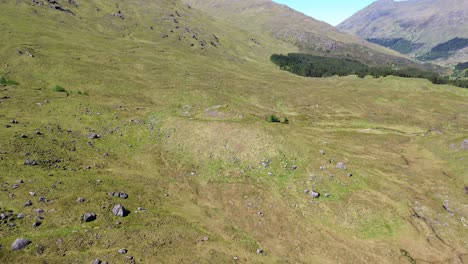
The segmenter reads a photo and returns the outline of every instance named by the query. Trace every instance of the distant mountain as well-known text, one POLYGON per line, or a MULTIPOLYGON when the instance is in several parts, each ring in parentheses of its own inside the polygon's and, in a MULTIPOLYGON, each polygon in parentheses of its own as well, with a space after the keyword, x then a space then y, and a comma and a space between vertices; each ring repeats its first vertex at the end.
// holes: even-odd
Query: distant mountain
POLYGON ((346 33, 343 33, 326 23, 314 19, 306 15, 296 11, 284 5, 278 4, 270 0, 185 0, 188 4, 202 10, 219 19, 228 22, 248 31, 253 33, 253 37, 267 33, 275 38, 294 44, 303 52, 319 55, 323 55, 337 57, 351 57, 368 64, 389 64, 402 65, 415 64, 411 60, 397 53, 366 41, 346 33))
POLYGON ((468 1, 464 0, 409 0, 405 1, 379 0, 360 11, 336 27, 341 31, 353 34, 372 42, 424 60, 429 60, 442 63, 454 63, 468 60, 468 1))

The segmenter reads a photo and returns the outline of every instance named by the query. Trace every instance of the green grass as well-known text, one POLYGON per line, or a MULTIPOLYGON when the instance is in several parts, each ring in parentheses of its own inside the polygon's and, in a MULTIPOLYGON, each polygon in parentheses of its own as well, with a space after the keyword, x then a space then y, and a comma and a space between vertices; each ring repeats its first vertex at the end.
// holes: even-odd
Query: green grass
POLYGON ((56 85, 51 89, 55 92, 67 92, 66 89, 61 86, 57 85, 56 85))
POLYGON ((293 47, 260 34, 256 37, 263 46, 249 45, 250 34, 208 17, 194 8, 190 9, 180 2, 152 2, 142 7, 128 1, 119 1, 119 6, 126 15, 125 21, 105 15, 116 11, 113 3, 81 1, 78 8, 68 6, 78 16, 71 16, 46 7, 35 7, 40 17, 29 4, 1 3, 0 27, 3 33, 0 57, 9 67, 9 77, 21 84, 0 88, 1 107, 0 126, 0 180, 8 190, 0 192, 0 208, 32 216, 16 222, 14 230, 0 224, 0 263, 36 263, 44 260, 49 263, 90 262, 97 257, 115 264, 127 261, 117 250, 125 247, 138 263, 231 263, 235 255, 244 263, 336 263, 339 258, 354 263, 394 263, 403 248, 412 258, 443 262, 465 252, 464 228, 459 216, 468 214, 463 204, 467 153, 459 148, 466 135, 468 120, 466 114, 468 90, 449 86, 436 86, 425 80, 392 77, 360 79, 356 77, 302 78, 277 69, 269 60, 269 54, 295 52, 293 47), (185 26, 197 29, 199 39, 210 39, 214 33, 220 40, 218 47, 191 47, 192 37, 179 41, 185 26), (20 235, 34 242, 24 251, 12 252, 8 247, 20 235), (114 217, 109 210, 118 202, 132 212, 127 218, 114 217), (264 117, 273 114, 290 119, 290 125, 270 124, 264 117), (18 56, 13 51, 24 46, 33 48, 34 58, 18 56), (42 226, 33 228, 36 207, 45 210, 42 226), (166 17, 176 11, 181 15, 179 32, 166 17), (83 224, 79 219, 85 212, 95 212, 98 220, 83 224), (52 161, 52 165, 24 166, 25 159, 52 161), (305 188, 332 195, 315 199, 303 193, 305 188), (126 200, 106 195, 110 191, 124 191, 130 195, 126 200), (61 84, 69 93, 68 98, 50 88, 52 84, 61 84), (440 205, 447 198, 456 217, 450 216, 440 205), (412 208, 429 220, 430 226, 412 216, 412 208), (431 229, 456 251, 440 244, 431 229), (347 171, 334 168, 340 160, 348 165, 347 171), (38 203, 39 195, 49 199, 50 203, 38 203), (16 189, 10 188, 19 179, 25 181, 16 189), (98 140, 87 137, 92 132, 102 136, 98 140), (272 161, 266 168, 260 163, 264 158, 272 161), (256 255, 256 248, 262 248, 267 255, 256 255), (23 207, 26 200, 34 202, 32 207, 23 207), (36 250, 36 244, 44 246, 44 253, 36 250), (85 203, 76 203, 78 196, 86 199, 85 203), (208 242, 199 240, 208 235, 208 242))
POLYGON ((10 86, 19 85, 19 83, 15 81, 4 78, 6 77, 1 77, 0 80, 0 87, 10 86))

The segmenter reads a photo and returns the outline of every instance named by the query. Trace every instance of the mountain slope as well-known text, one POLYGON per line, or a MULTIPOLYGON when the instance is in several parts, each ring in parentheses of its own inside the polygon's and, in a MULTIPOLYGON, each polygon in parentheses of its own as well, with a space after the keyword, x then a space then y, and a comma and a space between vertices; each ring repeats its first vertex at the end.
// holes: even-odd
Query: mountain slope
MULTIPOLYGON (((422 55, 441 43, 444 43, 456 38, 468 38, 468 2, 463 0, 413 0, 405 1, 379 0, 354 15, 337 26, 338 29, 361 37, 365 39, 373 39, 379 41, 387 41, 400 39, 404 40, 404 52, 410 54, 422 55)), ((468 59, 466 52, 456 55, 460 61, 468 59)))
POLYGON ((421 79, 336 77, 330 78, 302 78, 280 70, 268 60, 271 53, 296 51, 296 47, 266 35, 256 34, 254 43, 252 33, 213 18, 179 1, 110 0, 102 1, 52 1, 43 5, 18 0, 0 2, 0 75, 14 81, 0 82, 0 263, 98 263, 97 259, 111 263, 338 263, 467 262, 466 237, 466 164, 467 106, 468 90, 449 86, 436 86, 421 79), (24 250, 13 251, 10 246, 18 237, 32 241, 24 250), (265 118, 272 114, 290 119, 290 124, 269 123, 265 118), (126 217, 114 215, 113 210, 118 203, 129 211, 126 217), (82 218, 87 212, 96 214, 96 220, 87 222, 82 218), (315 199, 310 191, 320 192, 321 196, 315 199))
POLYGON ((342 57, 350 57, 369 64, 377 64, 414 65, 415 63, 395 52, 370 43, 350 35, 340 32, 330 25, 307 16, 292 9, 284 5, 277 4, 270 0, 239 0, 235 1, 225 0, 186 0, 189 4, 206 12, 221 20, 229 22, 243 29, 246 29, 256 34, 262 34, 267 33, 276 38, 293 44, 300 48, 301 51, 318 55, 342 57))

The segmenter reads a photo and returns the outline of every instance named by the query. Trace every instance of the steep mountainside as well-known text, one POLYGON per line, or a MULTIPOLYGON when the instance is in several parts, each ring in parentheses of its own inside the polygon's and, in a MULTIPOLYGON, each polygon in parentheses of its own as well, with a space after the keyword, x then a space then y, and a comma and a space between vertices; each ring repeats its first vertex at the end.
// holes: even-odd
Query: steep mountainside
POLYGON ((468 90, 444 85, 436 86, 422 79, 337 77, 325 78, 303 78, 284 72, 268 60, 272 53, 298 52, 297 47, 266 34, 254 33, 211 16, 178 0, 52 0, 46 1, 0 0, 0 263, 360 263, 467 263, 467 198, 468 120, 468 90), (273 114, 289 124, 271 122, 273 114))
MULTIPOLYGON (((468 1, 462 0, 411 0, 405 1, 383 0, 379 0, 357 13, 337 26, 338 29, 361 37, 405 53, 420 56, 424 55, 437 45, 450 41, 456 38, 468 38, 468 1), (396 41, 398 44, 394 45, 396 41)), ((440 59, 444 60, 448 57, 456 57, 458 61, 468 60, 468 54, 462 51, 464 46, 446 56, 431 57, 431 60, 440 59), (462 54, 456 52, 461 50, 462 54)))
POLYGON ((369 64, 387 64, 406 65, 414 63, 397 53, 374 44, 369 43, 354 36, 340 32, 330 25, 307 16, 284 5, 278 4, 270 0, 185 0, 191 5, 200 9, 221 20, 226 21, 241 28, 260 35, 266 32, 275 38, 291 43, 299 47, 301 51, 318 55, 342 57, 350 57, 369 64))

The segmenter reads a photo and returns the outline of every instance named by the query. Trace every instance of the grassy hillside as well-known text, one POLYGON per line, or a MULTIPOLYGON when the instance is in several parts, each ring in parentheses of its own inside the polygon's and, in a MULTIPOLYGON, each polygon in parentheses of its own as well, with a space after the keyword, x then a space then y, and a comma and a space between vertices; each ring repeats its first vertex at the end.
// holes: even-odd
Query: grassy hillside
MULTIPOLYGON (((423 54, 440 44, 456 38, 464 38, 468 37, 468 24, 466 21, 466 14, 468 11, 468 2, 463 0, 413 0, 407 1, 379 0, 358 12, 336 27, 340 30, 359 36, 366 39, 373 39, 381 42, 387 39, 402 39, 406 45, 411 47, 411 50, 403 49, 414 56, 423 54)), ((468 55, 451 54, 459 63, 468 55)), ((446 63, 454 63, 450 60, 435 61, 442 64, 446 63)), ((397 50, 402 48, 401 46, 391 47, 397 50)))
POLYGON ((295 45, 303 52, 323 56, 341 57, 352 58, 368 64, 405 65, 413 65, 421 67, 413 61, 396 52, 368 42, 351 35, 340 32, 330 25, 307 16, 292 9, 284 5, 278 4, 270 0, 240 0, 236 1, 224 0, 187 0, 188 3, 224 21, 227 21, 243 29, 248 30, 256 35, 261 35, 267 33, 275 38, 295 45))
POLYGON ((91 263, 96 259, 113 263, 352 263, 445 262, 468 261, 467 240, 466 178, 468 153, 463 142, 468 136, 468 90, 449 86, 434 86, 428 81, 390 77, 380 79, 349 77, 320 79, 299 77, 280 70, 268 60, 271 54, 293 52, 296 48, 262 34, 254 35, 259 44, 253 42, 251 33, 214 19, 178 1, 76 1, 77 7, 62 0, 60 7, 75 14, 25 1, 0 1, 0 74, 7 81, 0 89, 0 183, 0 212, 6 215, 0 224, 0 263, 91 263), (10 247, 16 238, 29 239, 32 243, 22 250, 12 251, 10 247), (119 203, 131 212, 127 217, 114 216, 111 210, 119 203), (271 114, 289 118, 289 124, 266 122, 266 117, 271 114), (96 213, 96 220, 84 223, 81 218, 86 213, 96 213), (107 192, 126 192, 128 199, 111 196, 107 192), (312 198, 306 189, 321 193, 320 198, 312 198), (122 248, 129 250, 125 255, 117 252, 122 248))

